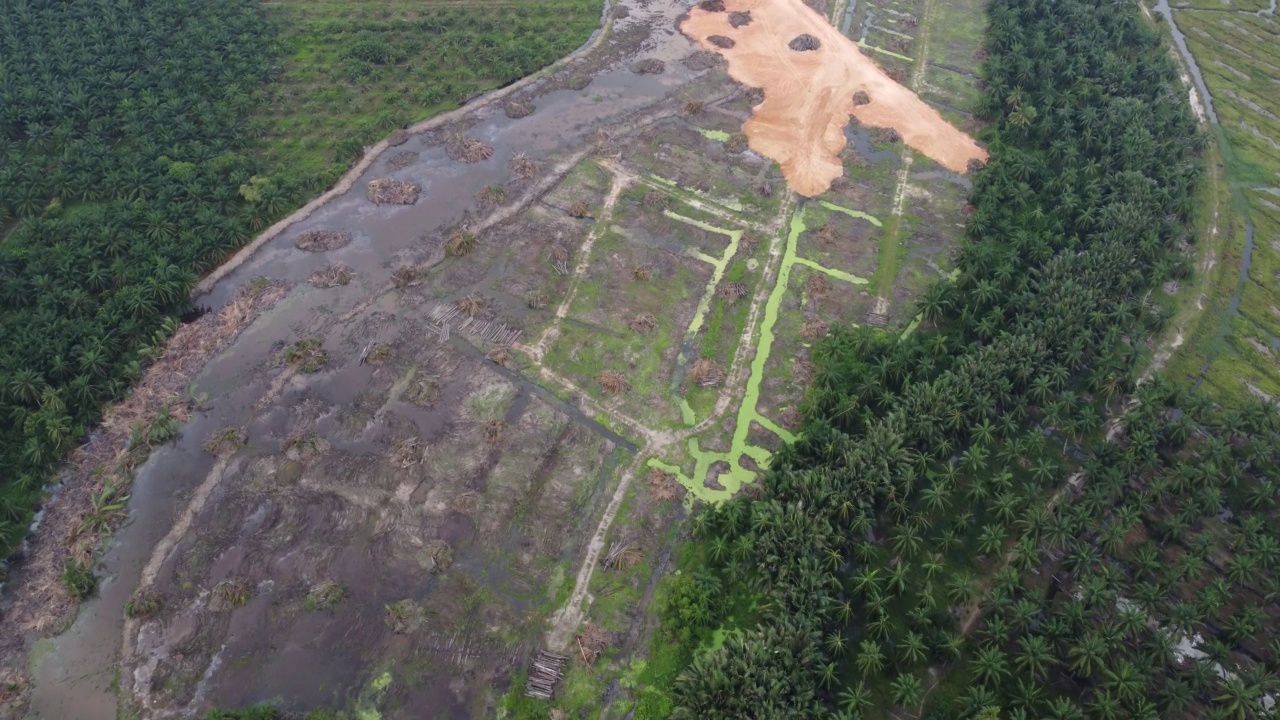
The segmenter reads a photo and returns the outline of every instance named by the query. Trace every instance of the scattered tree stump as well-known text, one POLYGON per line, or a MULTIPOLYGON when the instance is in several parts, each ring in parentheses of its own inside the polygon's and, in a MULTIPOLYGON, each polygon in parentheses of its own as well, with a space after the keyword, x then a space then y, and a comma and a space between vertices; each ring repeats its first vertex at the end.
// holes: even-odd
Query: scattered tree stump
POLYGON ((392 171, 398 171, 410 166, 419 159, 419 153, 410 151, 406 151, 398 154, 389 161, 388 166, 392 171))
POLYGON ((853 102, 855 106, 861 106, 869 104, 871 100, 868 93, 862 90, 856 91, 853 96, 853 102))
POLYGON ((736 29, 747 25, 752 22, 752 17, 750 12, 739 11, 730 13, 729 18, 730 26, 736 29))
POLYGON ((712 35, 707 38, 708 42, 722 49, 731 49, 737 44, 733 39, 722 35, 712 35))

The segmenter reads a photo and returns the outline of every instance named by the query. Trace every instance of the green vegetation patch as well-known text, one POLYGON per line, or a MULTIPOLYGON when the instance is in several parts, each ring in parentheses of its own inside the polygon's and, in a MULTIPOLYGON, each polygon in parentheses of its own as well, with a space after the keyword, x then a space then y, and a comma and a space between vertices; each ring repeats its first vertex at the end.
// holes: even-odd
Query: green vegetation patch
POLYGON ((279 29, 284 50, 279 81, 271 90, 268 115, 262 120, 269 126, 268 164, 303 178, 323 178, 316 181, 327 185, 367 146, 396 130, 458 105, 485 90, 500 87, 532 73, 575 50, 599 24, 600 4, 592 0, 536 0, 515 5, 487 2, 465 4, 422 2, 308 2, 289 0, 268 5, 267 14, 279 29))

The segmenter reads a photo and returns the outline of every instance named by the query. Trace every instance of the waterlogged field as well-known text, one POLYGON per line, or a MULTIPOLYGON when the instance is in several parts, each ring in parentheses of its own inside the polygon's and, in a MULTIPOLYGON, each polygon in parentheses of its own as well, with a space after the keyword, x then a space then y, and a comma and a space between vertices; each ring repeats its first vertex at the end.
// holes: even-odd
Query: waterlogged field
POLYGON ((1176 10, 1174 15, 1207 85, 1225 143, 1220 147, 1231 192, 1231 208, 1223 231, 1229 234, 1226 253, 1216 273, 1214 294, 1197 301, 1210 308, 1188 336, 1188 346, 1169 367, 1172 372, 1195 383, 1202 378, 1205 385, 1226 398, 1280 397, 1280 50, 1280 27, 1267 3, 1196 4, 1197 9, 1176 10))

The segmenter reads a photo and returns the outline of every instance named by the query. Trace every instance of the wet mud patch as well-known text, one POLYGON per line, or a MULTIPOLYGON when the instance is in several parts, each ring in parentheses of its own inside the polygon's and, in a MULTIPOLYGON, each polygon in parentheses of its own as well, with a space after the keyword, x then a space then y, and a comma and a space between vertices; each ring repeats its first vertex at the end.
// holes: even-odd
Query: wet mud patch
POLYGON ((441 408, 452 430, 397 457, 414 425, 395 408, 377 417, 378 437, 394 438, 363 452, 345 449, 345 439, 321 435, 328 405, 305 400, 279 430, 280 441, 252 438, 188 533, 162 567, 153 590, 164 604, 139 630, 139 665, 132 669, 142 701, 150 707, 185 708, 200 715, 210 707, 241 706, 280 697, 289 712, 348 705, 359 688, 384 669, 379 657, 399 668, 381 707, 386 717, 403 717, 411 698, 433 697, 442 716, 469 712, 493 700, 488 688, 508 671, 515 643, 540 631, 528 610, 546 601, 547 558, 579 551, 589 533, 581 514, 596 511, 601 468, 613 446, 484 367, 470 366, 455 376, 459 400, 441 408), (484 440, 483 427, 494 420, 506 425, 495 443, 484 440), (316 587, 326 587, 325 603, 317 601, 316 587))
POLYGON ((393 171, 397 171, 402 170, 416 163, 420 157, 419 153, 410 151, 406 151, 395 154, 388 162, 388 168, 393 171))

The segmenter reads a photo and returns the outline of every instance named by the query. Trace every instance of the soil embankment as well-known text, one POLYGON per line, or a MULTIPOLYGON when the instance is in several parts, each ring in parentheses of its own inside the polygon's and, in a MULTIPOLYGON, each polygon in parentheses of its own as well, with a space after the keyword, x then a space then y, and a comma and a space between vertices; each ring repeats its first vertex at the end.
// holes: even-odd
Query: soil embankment
POLYGON ((804 196, 823 194, 844 171, 838 157, 846 142, 843 130, 851 114, 865 126, 895 129, 905 143, 952 171, 965 172, 970 160, 987 161, 987 152, 970 137, 948 123, 937 111, 887 75, 850 40, 800 0, 727 0, 724 13, 694 8, 680 30, 706 48, 726 56, 729 74, 741 83, 763 89, 766 97, 743 127, 752 149, 778 162, 791 188, 804 196), (747 12, 752 20, 744 24, 733 19, 747 12), (854 94, 865 93, 864 104, 855 104, 854 94), (713 37, 730 39, 733 43, 713 42, 713 37))

